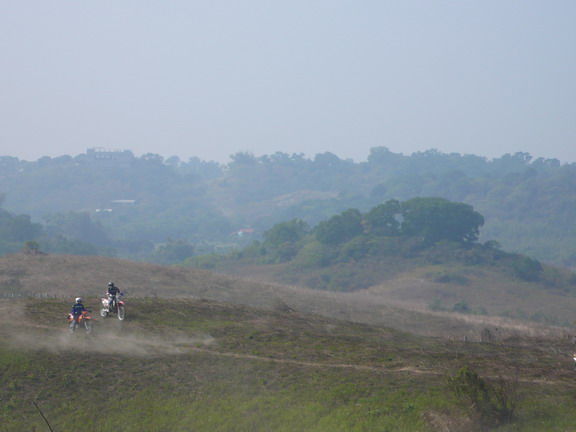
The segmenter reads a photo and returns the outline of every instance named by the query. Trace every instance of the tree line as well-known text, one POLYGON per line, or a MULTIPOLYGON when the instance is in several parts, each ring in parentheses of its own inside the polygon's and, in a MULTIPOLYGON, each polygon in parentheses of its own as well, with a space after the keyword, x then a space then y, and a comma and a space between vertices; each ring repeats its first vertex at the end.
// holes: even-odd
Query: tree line
MULTIPOLYGON (((474 155, 446 154, 433 150, 405 155, 393 153, 385 147, 374 147, 364 162, 355 162, 327 152, 308 158, 301 154, 276 153, 257 157, 247 151, 232 155, 228 164, 191 158, 187 161, 155 154, 134 157, 131 165, 123 167, 100 166, 91 162, 85 154, 53 158, 45 157, 33 162, 25 161, 9 156, 0 157, 0 192, 5 195, 4 209, 14 215, 28 215, 32 224, 41 224, 44 231, 41 247, 85 253, 112 254, 122 257, 169 263, 182 261, 188 256, 238 249, 263 238, 264 233, 277 223, 298 219, 313 227, 337 214, 342 218, 355 218, 354 214, 341 215, 349 208, 364 212, 392 200, 405 202, 417 197, 436 197, 472 206, 483 215, 485 221, 479 240, 495 239, 507 250, 528 254, 536 259, 568 267, 576 266, 576 233, 569 228, 576 215, 576 164, 562 164, 556 159, 534 159, 526 153, 507 154, 491 160, 474 155), (250 227, 252 234, 240 237, 237 232, 250 227)), ((394 222, 388 226, 379 226, 380 230, 394 230, 394 222)), ((401 230, 405 233, 411 228, 406 223, 401 230)), ((327 238, 335 234, 328 229, 327 238)))

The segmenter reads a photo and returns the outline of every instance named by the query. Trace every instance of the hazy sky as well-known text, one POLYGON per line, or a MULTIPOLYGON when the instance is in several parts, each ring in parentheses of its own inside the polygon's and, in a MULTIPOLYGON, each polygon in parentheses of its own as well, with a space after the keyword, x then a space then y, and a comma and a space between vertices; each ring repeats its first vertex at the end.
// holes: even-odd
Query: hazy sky
POLYGON ((33 161, 43 156, 78 155, 90 147, 133 150, 137 156, 146 153, 228 162, 231 154, 246 150, 258 156, 277 152, 303 153, 308 157, 327 151, 358 162, 366 159, 372 146, 387 146, 392 152, 408 154, 434 148, 446 153, 476 154, 491 158, 519 151, 576 163, 576 0, 293 0, 288 1, 160 0, 1 0, 0 5, 0 154, 33 161))

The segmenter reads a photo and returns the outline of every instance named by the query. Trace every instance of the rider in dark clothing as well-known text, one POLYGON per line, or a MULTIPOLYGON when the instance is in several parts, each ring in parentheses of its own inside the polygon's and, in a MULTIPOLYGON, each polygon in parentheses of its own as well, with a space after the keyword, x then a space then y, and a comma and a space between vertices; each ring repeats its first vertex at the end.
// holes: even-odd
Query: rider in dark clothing
POLYGON ((87 310, 83 304, 83 299, 79 297, 75 299, 75 303, 72 307, 70 311, 70 313, 73 317, 72 322, 70 326, 73 330, 78 320, 78 318, 82 313, 82 312, 87 310))
POLYGON ((120 289, 116 286, 115 286, 114 282, 109 282, 108 287, 107 293, 109 298, 109 302, 108 304, 109 310, 112 310, 113 304, 115 299, 118 294, 121 294, 120 289))
POLYGON ((83 302, 82 298, 78 297, 80 298, 76 298, 76 302, 75 303, 72 307, 70 313, 74 316, 76 317, 82 314, 82 312, 86 310, 86 309, 82 302, 83 302))

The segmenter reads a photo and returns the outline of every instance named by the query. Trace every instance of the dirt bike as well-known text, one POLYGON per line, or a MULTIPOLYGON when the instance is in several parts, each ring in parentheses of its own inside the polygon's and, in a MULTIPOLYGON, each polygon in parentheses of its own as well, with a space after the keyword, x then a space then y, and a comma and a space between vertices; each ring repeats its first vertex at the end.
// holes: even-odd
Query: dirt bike
POLYGON ((92 331, 92 326, 91 317, 89 316, 89 312, 90 311, 86 310, 76 317, 75 317, 70 313, 68 314, 68 318, 70 330, 71 333, 75 332, 76 327, 80 327, 84 328, 85 332, 89 335, 92 331))
POLYGON ((110 306, 108 297, 101 297, 102 306, 100 310, 100 314, 103 318, 111 314, 116 313, 119 320, 124 320, 125 316, 125 307, 122 293, 119 293, 114 299, 112 303, 111 308, 110 306))

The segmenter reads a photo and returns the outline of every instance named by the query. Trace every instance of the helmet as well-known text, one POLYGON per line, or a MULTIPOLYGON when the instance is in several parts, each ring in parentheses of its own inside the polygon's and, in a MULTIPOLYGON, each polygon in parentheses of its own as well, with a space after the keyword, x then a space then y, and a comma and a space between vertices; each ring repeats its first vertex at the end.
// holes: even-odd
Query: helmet
POLYGON ((108 283, 109 288, 110 287, 113 287, 114 285, 114 281, 113 283, 112 281, 108 283))
POLYGON ((82 298, 80 297, 76 298, 75 301, 76 303, 80 303, 82 302, 82 298))

